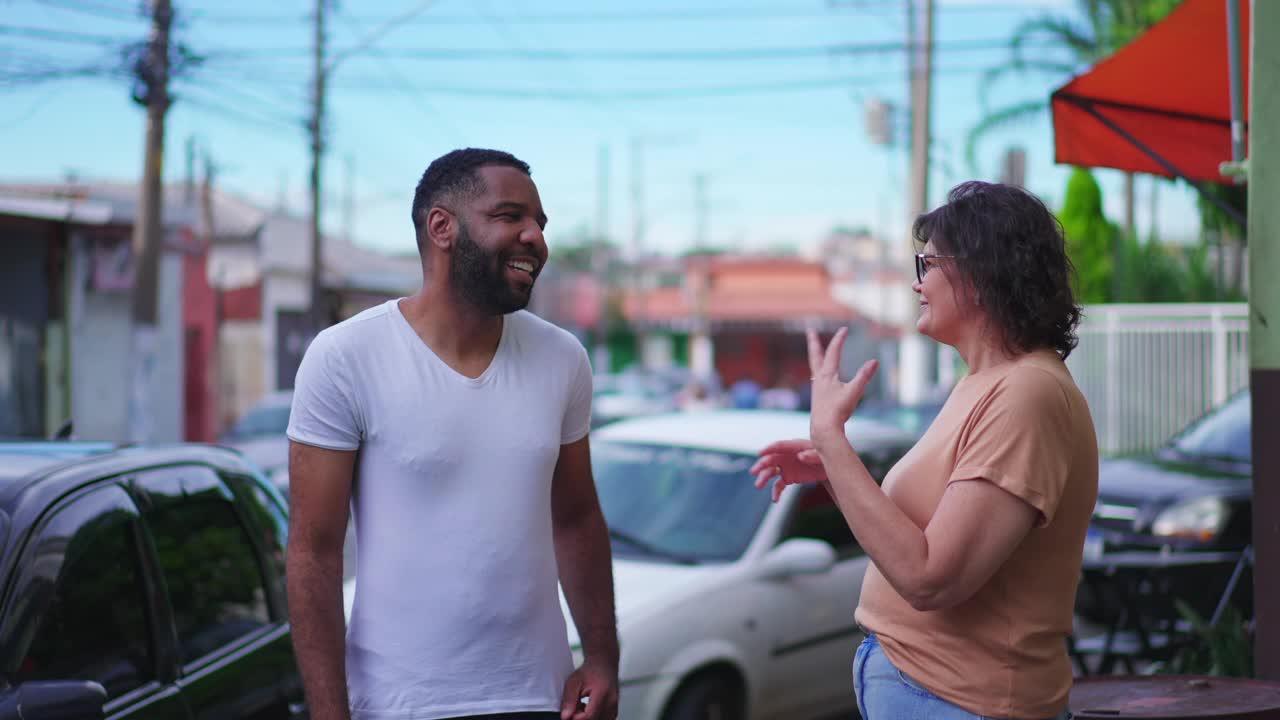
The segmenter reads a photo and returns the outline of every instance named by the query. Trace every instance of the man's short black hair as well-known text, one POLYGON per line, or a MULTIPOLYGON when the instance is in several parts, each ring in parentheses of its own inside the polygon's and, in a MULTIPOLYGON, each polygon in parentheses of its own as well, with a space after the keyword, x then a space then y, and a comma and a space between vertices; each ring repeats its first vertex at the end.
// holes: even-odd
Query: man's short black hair
POLYGON ((422 243, 422 228, 429 210, 447 197, 459 195, 474 195, 482 190, 481 181, 476 172, 481 167, 494 165, 512 167, 529 176, 530 172, 529 165, 507 152, 489 149, 467 148, 452 151, 434 160, 425 171, 416 187, 411 215, 420 248, 422 243))

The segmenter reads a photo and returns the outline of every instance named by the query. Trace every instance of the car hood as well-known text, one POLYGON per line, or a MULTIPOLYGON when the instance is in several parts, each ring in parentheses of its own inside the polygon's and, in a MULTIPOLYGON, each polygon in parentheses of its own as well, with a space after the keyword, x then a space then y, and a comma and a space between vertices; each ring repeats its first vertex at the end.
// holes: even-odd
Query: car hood
MULTIPOLYGON (((728 571, 726 565, 689 566, 614 559, 613 568, 616 613, 619 623, 688 595, 728 571)), ((563 593, 560 593, 560 602, 566 623, 570 644, 576 646, 581 642, 563 593)), ((344 616, 349 622, 354 599, 356 582, 354 576, 343 582, 344 616)))
POLYGON ((1147 457, 1110 460, 1101 462, 1099 478, 1099 498, 1112 501, 1121 501, 1134 505, 1154 503, 1170 503, 1201 496, 1247 497, 1251 490, 1251 482, 1248 476, 1195 464, 1151 456, 1147 457))
MULTIPOLYGON (((619 627, 629 620, 687 596, 726 572, 728 566, 720 564, 710 565, 685 565, 638 561, 626 559, 615 559, 613 565, 615 604, 619 627)), ((560 598, 571 645, 578 646, 580 639, 562 591, 560 598)))
POLYGON ((272 435, 225 443, 230 447, 240 452, 245 458, 268 474, 287 466, 288 460, 289 441, 286 436, 281 435, 277 436, 272 435))

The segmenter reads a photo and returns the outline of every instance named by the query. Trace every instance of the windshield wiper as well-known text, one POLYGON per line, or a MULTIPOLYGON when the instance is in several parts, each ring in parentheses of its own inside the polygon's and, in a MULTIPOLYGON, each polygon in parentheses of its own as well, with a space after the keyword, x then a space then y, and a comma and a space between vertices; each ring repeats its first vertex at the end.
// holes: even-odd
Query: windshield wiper
POLYGON ((610 539, 618 540, 632 546, 645 553, 687 565, 695 565, 699 563, 696 558, 659 547, 622 531, 612 528, 608 529, 610 539))

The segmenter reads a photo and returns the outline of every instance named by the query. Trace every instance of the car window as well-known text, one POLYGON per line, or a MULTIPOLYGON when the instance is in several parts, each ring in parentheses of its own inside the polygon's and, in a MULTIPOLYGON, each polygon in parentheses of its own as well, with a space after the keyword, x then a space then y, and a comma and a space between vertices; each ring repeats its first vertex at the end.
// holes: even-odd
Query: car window
POLYGON ((755 489, 748 471, 755 458, 751 455, 622 442, 592 441, 593 470, 604 515, 614 535, 633 539, 616 542, 615 552, 657 560, 674 556, 703 561, 732 561, 741 556, 754 535, 769 505, 769 494, 755 489))
POLYGON ((231 494, 214 472, 205 467, 185 466, 150 472, 136 484, 145 495, 142 517, 154 544, 174 614, 182 662, 191 663, 269 624, 270 618, 263 574, 250 537, 235 510, 231 494))
POLYGON ((222 477, 242 499, 240 505, 244 510, 249 527, 259 540, 258 549, 268 565, 269 584, 273 585, 271 598, 279 605, 277 616, 281 619, 287 618, 285 578, 285 548, 288 532, 288 521, 282 500, 278 494, 270 492, 265 482, 249 477, 234 475, 226 475, 222 477))
POLYGON ((275 406, 262 406, 252 409, 233 426, 228 435, 235 438, 246 438, 265 435, 284 435, 287 429, 291 408, 288 404, 275 406))
POLYGON ((797 487, 800 494, 796 500, 782 540, 797 538, 806 538, 820 540, 829 543, 840 558, 851 557, 862 553, 843 515, 825 488, 819 485, 797 487))
POLYGON ((1242 392, 1191 425, 1172 442, 1173 448, 1180 455, 1196 458, 1223 460, 1246 463, 1251 462, 1251 406, 1249 392, 1242 392))
POLYGON ((17 681, 62 679, 97 681, 113 699, 155 679, 155 662, 147 616, 147 598, 140 568, 135 521, 137 512, 122 489, 112 486, 93 491, 57 510, 39 533, 31 566, 39 573, 57 574, 51 597, 40 616, 32 639, 16 673, 17 681))

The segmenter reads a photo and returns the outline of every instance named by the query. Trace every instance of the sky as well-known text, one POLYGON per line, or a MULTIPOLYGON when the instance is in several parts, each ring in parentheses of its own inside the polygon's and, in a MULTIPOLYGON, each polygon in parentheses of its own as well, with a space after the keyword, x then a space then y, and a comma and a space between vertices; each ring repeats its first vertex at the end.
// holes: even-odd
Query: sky
MULTIPOLYGON (((324 226, 329 233, 349 232, 360 245, 392 252, 415 251, 409 212, 415 183, 432 159, 459 146, 507 149, 530 164, 548 216, 550 248, 601 231, 627 252, 680 253, 701 239, 709 246, 744 250, 811 249, 835 226, 869 226, 906 253, 908 158, 905 142, 891 148, 872 143, 864 125, 864 106, 873 99, 907 107, 906 0, 402 0, 336 0, 328 5, 328 150, 324 166, 324 226)), ((309 0, 173 0, 178 22, 173 39, 202 60, 179 71, 166 127, 165 178, 176 183, 188 177, 188 146, 195 148, 197 178, 208 156, 219 189, 302 214, 308 211, 309 141, 304 127, 309 108, 314 4, 309 0)), ((145 40, 148 26, 137 0, 0 0, 0 181, 54 181, 64 179, 135 181, 142 175, 146 113, 131 100, 120 47, 145 40)), ((1040 74, 1008 75, 983 92, 982 74, 1009 58, 1008 40, 1019 23, 1045 15, 1077 17, 1073 0, 937 0, 931 121, 934 147, 929 206, 941 203, 948 188, 968 178, 997 180, 1003 149, 1018 145, 1027 152, 1027 187, 1059 208, 1069 169, 1054 164, 1049 113, 985 137, 976 169, 964 162, 965 138, 987 109, 1046 96, 1067 77, 1040 74)), ((1193 197, 1185 187, 1142 177, 1138 184, 1138 227, 1145 236, 1154 216, 1163 238, 1194 240, 1198 226, 1193 197)), ((1099 171, 1108 216, 1117 223, 1122 217, 1121 175, 1099 171)), ((1061 53, 1041 45, 1032 52, 1061 53)))

